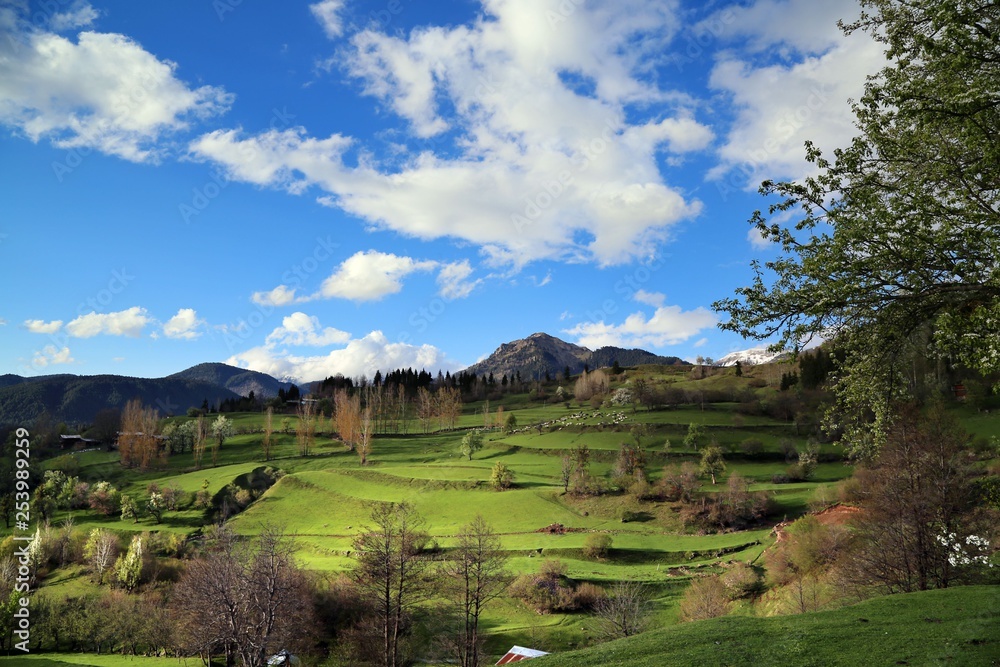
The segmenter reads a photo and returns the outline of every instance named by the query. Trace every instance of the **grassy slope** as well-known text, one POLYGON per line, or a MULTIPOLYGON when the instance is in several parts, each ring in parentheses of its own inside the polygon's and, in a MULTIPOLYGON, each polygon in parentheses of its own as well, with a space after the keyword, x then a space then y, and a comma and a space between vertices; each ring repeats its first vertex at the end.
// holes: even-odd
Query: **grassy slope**
POLYGON ((804 666, 933 665, 1000 665, 1000 586, 956 588, 880 598, 837 610, 792 616, 763 618, 727 617, 656 630, 628 639, 540 659, 536 667, 595 665, 610 667, 654 667, 692 665, 804 666))

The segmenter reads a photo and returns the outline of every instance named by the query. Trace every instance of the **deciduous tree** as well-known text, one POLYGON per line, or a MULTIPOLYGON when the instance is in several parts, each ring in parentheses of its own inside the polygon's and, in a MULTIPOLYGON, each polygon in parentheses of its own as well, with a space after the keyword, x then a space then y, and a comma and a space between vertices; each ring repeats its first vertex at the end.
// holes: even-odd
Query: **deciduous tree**
POLYGON ((834 384, 839 409, 829 415, 827 428, 846 429, 845 442, 857 451, 876 449, 887 431, 894 401, 916 390, 923 377, 909 377, 904 371, 914 357, 936 352, 983 373, 1000 371, 1000 167, 1000 106, 996 102, 996 83, 1000 76, 1000 41, 995 28, 1000 21, 1000 3, 974 0, 861 0, 862 18, 844 28, 846 32, 864 31, 885 46, 889 62, 879 74, 869 78, 863 96, 852 106, 859 135, 829 160, 810 143, 805 153, 819 174, 800 182, 763 182, 761 192, 781 199, 770 207, 771 221, 757 211, 751 220, 762 237, 783 249, 779 258, 755 267, 754 282, 713 305, 730 316, 722 327, 751 338, 778 339, 781 346, 795 349, 815 336, 833 339, 846 353, 834 384), (791 212, 797 213, 791 226, 780 223, 791 212), (876 438, 864 438, 872 419, 876 438))

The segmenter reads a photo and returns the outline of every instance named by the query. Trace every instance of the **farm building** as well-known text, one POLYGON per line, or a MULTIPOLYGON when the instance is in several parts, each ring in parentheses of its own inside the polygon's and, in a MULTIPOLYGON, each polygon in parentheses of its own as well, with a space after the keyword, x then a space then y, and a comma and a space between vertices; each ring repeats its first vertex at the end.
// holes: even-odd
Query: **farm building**
POLYGON ((543 656, 549 653, 537 650, 514 645, 495 665, 505 665, 510 663, 517 662, 543 656))

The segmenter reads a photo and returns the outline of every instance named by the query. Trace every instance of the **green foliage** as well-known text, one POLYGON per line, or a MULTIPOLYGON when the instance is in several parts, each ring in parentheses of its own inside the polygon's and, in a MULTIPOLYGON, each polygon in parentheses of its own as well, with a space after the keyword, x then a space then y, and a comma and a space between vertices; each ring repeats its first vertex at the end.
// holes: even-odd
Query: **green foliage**
POLYGON ((723 454, 721 449, 717 444, 713 444, 705 449, 700 460, 699 469, 700 474, 711 477, 713 485, 716 484, 716 476, 725 471, 726 466, 723 454))
POLYGON ((126 553, 118 558, 114 566, 115 577, 121 586, 127 591, 132 591, 138 584, 142 575, 143 563, 144 537, 140 535, 134 535, 126 553))
POLYGON ((139 517, 139 509, 137 504, 131 496, 127 495, 122 495, 120 504, 121 510, 121 519, 124 521, 131 519, 134 523, 138 523, 139 517))
POLYGON ((585 557, 595 560, 601 560, 607 557, 608 553, 612 546, 613 540, 609 534, 605 533, 592 533, 587 535, 584 542, 583 553, 585 557))
POLYGON ((835 388, 839 409, 829 415, 828 427, 847 430, 847 441, 854 449, 878 448, 892 419, 891 405, 902 396, 919 393, 924 376, 905 373, 929 350, 984 374, 1000 371, 1000 193, 1000 144, 995 140, 1000 124, 1000 108, 995 102, 996 81, 1000 78, 1000 43, 992 27, 1000 21, 1000 4, 959 0, 943 4, 935 0, 862 0, 863 16, 846 31, 864 31, 887 46, 889 62, 881 72, 869 78, 863 95, 853 106, 859 136, 830 160, 809 143, 806 155, 819 174, 803 181, 762 183, 761 194, 782 198, 770 208, 771 222, 758 211, 751 220, 764 239, 779 244, 784 254, 756 269, 753 283, 713 305, 730 316, 722 328, 762 340, 778 337, 782 345, 793 349, 816 336, 837 332, 836 344, 846 351, 835 388), (867 441, 860 438, 870 415, 874 418, 876 438, 867 441), (784 226, 775 219, 794 211, 794 226, 784 226))
POLYGON ((515 477, 513 472, 504 462, 497 461, 492 468, 490 480, 490 485, 494 490, 501 491, 508 489, 512 486, 515 477))
POLYGON ((704 430, 701 424, 695 423, 690 423, 688 429, 687 433, 684 438, 683 443, 685 448, 697 451, 700 444, 704 437, 704 430))
POLYGON ((482 449, 483 445, 483 435, 481 431, 477 430, 469 430, 462 438, 460 446, 460 451, 462 455, 467 457, 471 462, 473 454, 482 449))

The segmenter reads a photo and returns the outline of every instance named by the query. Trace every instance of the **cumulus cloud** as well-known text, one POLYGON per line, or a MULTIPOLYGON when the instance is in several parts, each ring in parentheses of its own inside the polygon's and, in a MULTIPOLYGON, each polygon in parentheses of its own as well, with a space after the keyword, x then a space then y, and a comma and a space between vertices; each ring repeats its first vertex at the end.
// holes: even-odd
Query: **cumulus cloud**
POLYGON ((639 289, 633 296, 633 298, 636 302, 656 307, 662 307, 665 302, 665 294, 654 292, 649 292, 643 289, 639 289))
POLYGON ((332 39, 341 35, 344 29, 341 15, 345 2, 344 0, 322 0, 319 2, 309 5, 310 10, 322 27, 327 37, 332 39))
POLYGON ((99 16, 98 12, 87 2, 79 1, 71 3, 65 11, 56 13, 52 15, 48 22, 48 27, 55 32, 61 32, 91 25, 99 16))
POLYGON ((24 321, 24 326, 29 332, 41 334, 55 334, 63 325, 63 320, 56 320, 49 322, 37 319, 32 319, 24 321))
POLYGON ((710 86, 731 98, 736 116, 718 151, 721 164, 709 173, 710 178, 723 179, 735 189, 756 189, 764 178, 802 179, 813 171, 805 160, 804 143, 809 140, 828 153, 847 144, 857 132, 849 100, 861 97, 866 77, 886 64, 882 46, 862 32, 846 37, 836 25, 838 18, 849 22, 860 12, 855 0, 836 0, 820 4, 807 0, 764 0, 753 5, 722 10, 731 19, 714 23, 725 27, 717 34, 721 39, 741 39, 742 52, 724 52, 710 74, 710 86))
MULTIPOLYGON (((659 303, 651 317, 640 311, 630 314, 621 324, 608 324, 604 320, 584 322, 563 331, 575 337, 577 344, 594 349, 604 346, 635 347, 651 347, 656 348, 683 343, 706 329, 716 326, 717 318, 713 312, 703 307, 688 311, 683 310, 678 306, 659 303)), ((640 291, 635 298, 646 303, 662 301, 658 297, 662 296, 640 291)))
POLYGON ((772 242, 764 238, 758 228, 754 227, 747 232, 747 239, 753 249, 758 250, 764 250, 773 246, 772 242))
POLYGON ((449 300, 453 300, 467 297, 482 281, 481 279, 469 280, 473 270, 468 260, 449 263, 442 265, 437 277, 437 283, 439 287, 439 293, 442 298, 449 300))
POLYGON ((35 142, 46 139, 59 148, 90 148, 136 162, 156 161, 162 154, 158 141, 165 135, 189 128, 191 120, 216 115, 228 109, 232 97, 221 88, 212 86, 191 87, 176 76, 177 64, 159 59, 125 35, 88 31, 80 32, 74 40, 52 32, 88 25, 97 15, 87 3, 77 3, 49 18, 48 29, 29 27, 7 14, 7 22, 13 20, 18 34, 0 42, 0 121, 35 142))
POLYGON ((174 339, 185 340, 192 340, 201 336, 202 332, 197 330, 205 324, 204 320, 199 319, 195 310, 188 308, 182 308, 169 320, 163 325, 163 332, 166 337, 174 339))
POLYGON ((152 321, 144 308, 132 307, 123 311, 108 313, 101 313, 93 312, 80 316, 66 324, 66 329, 71 336, 79 338, 89 338, 101 334, 118 336, 139 337, 144 327, 152 321))
POLYGON ((341 264, 336 271, 322 283, 318 296, 325 298, 341 298, 356 301, 373 301, 401 291, 403 278, 416 271, 434 270, 436 263, 431 261, 417 261, 412 258, 373 250, 357 252, 341 264))
MULTIPOLYGON (((457 370, 459 365, 447 358, 440 350, 433 346, 390 342, 381 331, 373 331, 361 338, 348 340, 345 346, 323 355, 297 355, 275 347, 274 342, 238 353, 229 358, 226 363, 240 367, 264 372, 280 378, 290 378, 299 383, 318 380, 340 373, 347 377, 372 376, 379 370, 385 371, 400 368, 426 369, 432 372, 439 370, 457 370)), ((284 325, 267 337, 275 336, 277 331, 288 328, 284 325)), ((277 334, 282 338, 288 334, 277 334)))
POLYGON ((71 353, 68 347, 58 348, 52 345, 47 345, 41 351, 36 352, 32 360, 32 365, 37 368, 42 368, 53 365, 62 365, 75 363, 75 359, 72 358, 71 353))
POLYGON ((420 239, 452 238, 477 245, 489 263, 514 266, 542 258, 585 260, 607 265, 645 256, 668 236, 672 225, 699 215, 702 204, 665 180, 659 166, 660 157, 706 149, 714 138, 711 130, 695 118, 694 107, 683 94, 659 87, 647 73, 665 58, 664 49, 680 25, 671 4, 631 0, 567 3, 556 0, 484 0, 482 16, 467 25, 417 28, 407 34, 366 29, 352 36, 350 49, 336 58, 367 94, 408 125, 408 158, 393 154, 383 159, 341 134, 316 139, 302 127, 249 135, 238 129, 221 130, 202 136, 190 145, 192 156, 221 165, 232 179, 299 192, 316 187, 321 202, 353 214, 377 228, 420 239), (443 138, 434 150, 418 140, 439 135, 443 138), (357 151, 358 159, 347 159, 348 151, 357 151))
POLYGON ((296 312, 282 319, 282 326, 277 328, 266 337, 266 344, 273 345, 309 346, 320 347, 330 345, 347 343, 351 338, 349 333, 330 327, 322 328, 317 317, 308 315, 302 312, 296 312))
POLYGON ((269 291, 265 291, 255 292, 252 296, 252 301, 260 305, 269 306, 284 306, 292 303, 296 301, 295 289, 284 285, 280 285, 269 291))

